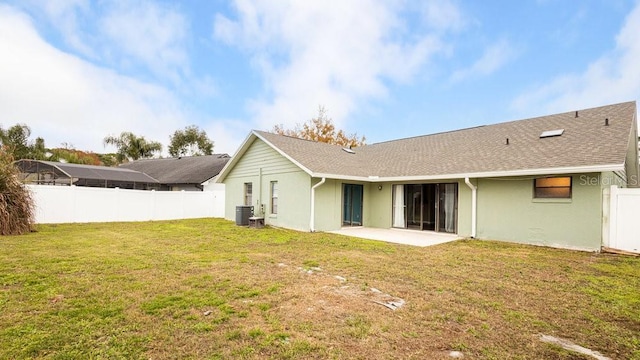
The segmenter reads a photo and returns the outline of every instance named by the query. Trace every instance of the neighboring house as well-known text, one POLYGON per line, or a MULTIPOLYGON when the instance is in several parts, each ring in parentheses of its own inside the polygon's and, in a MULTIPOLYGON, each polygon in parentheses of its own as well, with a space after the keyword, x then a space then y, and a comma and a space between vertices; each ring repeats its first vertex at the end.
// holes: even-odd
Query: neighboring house
POLYGON ((138 160, 120 165, 119 168, 128 169, 138 171, 146 174, 157 180, 160 184, 160 190, 184 191, 201 191, 210 189, 216 186, 215 181, 216 177, 230 159, 229 154, 212 154, 214 155, 196 156, 187 156, 175 158, 147 159, 138 160))
POLYGON ((21 180, 26 183, 45 185, 72 185, 90 187, 94 187, 132 189, 145 190, 157 189, 160 185, 157 180, 144 173, 128 169, 92 165, 74 164, 37 160, 22 159, 15 162, 16 166, 21 170, 21 180))
POLYGON ((462 236, 586 250, 599 250, 602 243, 603 221, 603 189, 613 185, 637 187, 638 176, 637 113, 635 101, 619 104, 491 125, 379 143, 351 149, 253 130, 216 180, 226 185, 225 218, 233 220, 237 205, 253 205, 256 213, 264 215, 267 224, 306 231, 330 231, 346 226, 361 226, 381 228, 400 228, 452 233, 462 236))

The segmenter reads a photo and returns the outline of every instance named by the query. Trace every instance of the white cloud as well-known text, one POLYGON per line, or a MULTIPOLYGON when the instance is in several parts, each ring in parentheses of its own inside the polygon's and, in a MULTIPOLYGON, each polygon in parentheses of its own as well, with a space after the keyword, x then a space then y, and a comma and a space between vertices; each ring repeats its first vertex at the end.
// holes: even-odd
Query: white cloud
POLYGON ((23 122, 31 127, 34 136, 44 137, 47 146, 54 147, 64 142, 70 143, 82 150, 105 151, 101 141, 106 135, 129 131, 166 144, 169 136, 175 129, 183 127, 187 116, 172 94, 163 88, 138 81, 95 66, 76 57, 62 52, 43 41, 26 15, 8 6, 0 5, 0 67, 0 117, 3 127, 23 122))
POLYGON ((430 0, 423 2, 423 15, 425 18, 427 25, 432 28, 439 30, 451 30, 458 31, 464 28, 467 24, 467 20, 463 15, 458 7, 452 2, 448 0, 430 0))
POLYGON ((249 125, 240 120, 228 119, 209 119, 201 128, 206 132, 208 136, 214 143, 214 153, 226 153, 230 155, 233 155, 247 135, 251 129, 249 125))
POLYGON ((473 64, 468 68, 462 69, 454 72, 451 78, 451 82, 458 82, 471 77, 490 75, 502 67, 516 57, 517 52, 511 44, 507 40, 503 39, 486 48, 482 56, 473 64))
POLYGON ((561 75, 547 83, 519 96, 514 100, 512 105, 516 110, 524 112, 538 111, 542 109, 552 112, 570 109, 590 107, 632 100, 640 99, 640 68, 637 63, 640 58, 640 2, 635 7, 627 17, 624 24, 616 38, 616 47, 611 52, 592 62, 584 72, 561 75))
POLYGON ((188 57, 185 47, 188 31, 188 23, 183 15, 175 9, 150 2, 121 2, 108 9, 107 13, 100 21, 100 32, 108 38, 108 43, 122 52, 122 59, 134 59, 145 65, 157 76, 163 78, 167 77, 177 83, 184 74, 188 75, 188 57))
POLYGON ((79 24, 78 13, 86 14, 90 12, 90 6, 87 0, 53 0, 44 2, 38 1, 31 1, 31 5, 35 8, 42 10, 47 16, 53 25, 58 28, 61 33, 65 43, 73 49, 88 57, 96 57, 95 53, 82 37, 83 33, 79 29, 79 24))
MULTIPOLYGON (((217 13, 214 29, 215 37, 250 53, 254 62, 264 76, 266 87, 263 96, 248 103, 258 126, 268 129, 275 124, 290 125, 308 120, 316 113, 318 105, 324 105, 339 126, 357 106, 371 99, 379 99, 388 96, 388 82, 407 82, 436 53, 442 51, 443 46, 438 35, 416 32, 416 24, 405 23, 402 14, 405 3, 368 0, 335 2, 330 5, 317 1, 257 2, 238 0, 234 3, 238 14, 238 20, 232 20, 217 13)), ((449 2, 441 2, 443 9, 438 13, 434 6, 421 21, 436 21, 438 14, 459 14, 449 2)), ((443 23, 432 23, 442 31, 443 23)))

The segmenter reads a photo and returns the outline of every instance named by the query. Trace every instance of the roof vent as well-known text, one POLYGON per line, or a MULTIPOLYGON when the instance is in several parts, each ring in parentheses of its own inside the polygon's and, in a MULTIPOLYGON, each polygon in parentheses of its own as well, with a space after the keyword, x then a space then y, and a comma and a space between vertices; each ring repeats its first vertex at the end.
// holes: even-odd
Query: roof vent
POLYGON ((605 118, 605 126, 609 126, 609 119, 607 118, 605 118))
POLYGON ((556 129, 558 130, 553 130, 545 131, 540 134, 540 138, 544 138, 560 136, 564 133, 564 129, 556 129))
POLYGON ((579 111, 575 111, 575 118, 578 118, 579 117, 578 112, 579 111))
POLYGON ((347 148, 342 148, 342 150, 350 154, 355 154, 355 151, 351 150, 353 149, 347 148))

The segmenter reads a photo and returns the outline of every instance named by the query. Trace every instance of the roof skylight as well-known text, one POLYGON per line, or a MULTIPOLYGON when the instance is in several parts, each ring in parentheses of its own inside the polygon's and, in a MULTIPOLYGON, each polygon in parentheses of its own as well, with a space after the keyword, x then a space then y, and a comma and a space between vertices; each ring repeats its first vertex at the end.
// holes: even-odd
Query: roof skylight
POLYGON ((543 138, 560 136, 564 133, 564 129, 555 129, 557 130, 553 130, 545 131, 540 134, 540 138, 543 138))

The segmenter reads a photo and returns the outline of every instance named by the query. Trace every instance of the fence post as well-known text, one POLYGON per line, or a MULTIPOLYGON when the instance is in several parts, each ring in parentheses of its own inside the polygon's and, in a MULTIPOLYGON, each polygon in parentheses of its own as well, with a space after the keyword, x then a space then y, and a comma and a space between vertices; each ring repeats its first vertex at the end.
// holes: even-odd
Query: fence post
POLYGON ((618 219, 617 215, 618 193, 618 186, 612 185, 610 188, 609 216, 609 237, 608 239, 609 247, 613 248, 617 248, 617 231, 618 219))
POLYGON ((611 192, 610 188, 602 188, 602 246, 606 247, 610 247, 610 243, 609 239, 610 233, 610 210, 611 196, 611 192))

